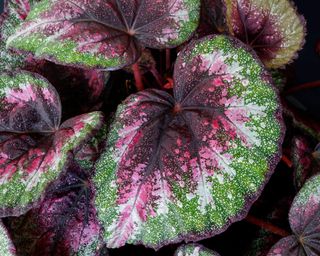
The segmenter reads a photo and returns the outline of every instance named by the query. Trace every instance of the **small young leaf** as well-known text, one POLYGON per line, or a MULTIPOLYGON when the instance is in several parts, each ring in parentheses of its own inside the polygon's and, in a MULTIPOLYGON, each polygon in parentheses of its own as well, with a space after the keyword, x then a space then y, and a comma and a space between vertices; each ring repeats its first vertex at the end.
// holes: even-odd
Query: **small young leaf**
POLYGON ((8 234, 6 229, 2 223, 1 219, 0 222, 0 255, 7 256, 12 256, 16 255, 15 250, 15 249, 8 234))
POLYGON ((303 17, 298 15, 293 5, 290 0, 239 0, 223 0, 226 10, 226 21, 229 32, 253 48, 257 53, 267 68, 278 68, 287 64, 296 56, 297 52, 301 49, 304 42, 305 32, 305 24, 303 17))
POLYGON ((27 61, 23 67, 23 69, 31 72, 37 73, 46 78, 52 84, 53 84, 59 93, 64 107, 63 114, 64 117, 71 117, 83 113, 87 113, 97 109, 102 103, 102 96, 109 78, 110 73, 105 71, 100 71, 92 69, 86 70, 80 68, 63 66, 64 65, 58 65, 52 62, 45 60, 37 60, 33 58, 28 58, 27 61))
POLYGON ((283 104, 283 111, 286 118, 291 123, 287 124, 294 127, 294 128, 299 130, 299 133, 302 133, 306 135, 316 141, 320 141, 320 124, 317 122, 315 122, 304 113, 303 112, 299 112, 297 109, 292 107, 287 104, 283 104))
POLYGON ((193 244, 188 244, 180 246, 176 251, 175 256, 219 256, 219 254, 211 250, 210 250, 199 244, 195 244, 195 243, 193 244))
POLYGON ((66 121, 60 126, 61 112, 60 99, 53 86, 40 76, 26 72, 19 72, 12 74, 2 74, 0 77, 0 96, 1 100, 0 113, 0 216, 17 215, 22 213, 28 209, 32 204, 40 199, 48 184, 58 177, 68 159, 68 153, 80 145, 94 130, 99 128, 102 123, 102 113, 96 112, 75 117, 66 121))
POLYGON ((283 137, 281 112, 277 95, 270 82, 270 78, 256 58, 248 52, 240 41, 223 36, 210 36, 193 43, 179 54, 175 67, 175 76, 174 96, 162 91, 151 89, 130 96, 119 107, 107 141, 108 147, 96 165, 97 171, 94 179, 96 187, 96 204, 99 219, 104 227, 104 237, 109 247, 118 247, 128 243, 142 243, 149 247, 157 248, 174 241, 193 241, 220 233, 233 222, 243 218, 251 205, 257 198, 279 159, 280 145, 283 137))
POLYGON ((281 239, 278 243, 273 246, 268 255, 271 256, 283 255, 288 256, 298 256, 302 255, 311 256, 315 256, 320 255, 319 237, 320 235, 320 174, 310 179, 302 188, 294 200, 289 213, 289 222, 294 235, 281 239))
POLYGON ((163 0, 159 1, 149 0, 104 0, 98 1, 76 0, 43 0, 33 9, 25 22, 8 41, 8 46, 20 50, 34 53, 37 57, 46 58, 55 62, 71 65, 78 65, 91 68, 95 67, 113 70, 132 64, 140 57, 140 53, 143 46, 155 48, 175 47, 188 39, 196 28, 198 24, 200 4, 200 0, 163 0))
POLYGON ((314 159, 313 154, 313 147, 309 144, 311 144, 306 137, 302 136, 295 136, 293 139, 292 157, 292 161, 294 170, 294 183, 296 188, 300 189, 308 178, 320 171, 320 164, 314 159))

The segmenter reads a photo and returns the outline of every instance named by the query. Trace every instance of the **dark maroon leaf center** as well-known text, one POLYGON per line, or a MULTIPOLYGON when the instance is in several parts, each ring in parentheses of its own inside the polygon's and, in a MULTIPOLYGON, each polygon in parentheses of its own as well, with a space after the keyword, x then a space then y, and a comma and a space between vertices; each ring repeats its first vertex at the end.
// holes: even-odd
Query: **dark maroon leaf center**
POLYGON ((277 31, 276 21, 276 17, 272 17, 270 13, 266 11, 260 11, 256 9, 252 6, 251 2, 240 6, 237 1, 237 13, 232 14, 240 21, 236 23, 241 26, 234 28, 235 36, 254 49, 262 60, 269 60, 275 57, 276 52, 281 48, 281 44, 283 40, 280 31, 277 31))

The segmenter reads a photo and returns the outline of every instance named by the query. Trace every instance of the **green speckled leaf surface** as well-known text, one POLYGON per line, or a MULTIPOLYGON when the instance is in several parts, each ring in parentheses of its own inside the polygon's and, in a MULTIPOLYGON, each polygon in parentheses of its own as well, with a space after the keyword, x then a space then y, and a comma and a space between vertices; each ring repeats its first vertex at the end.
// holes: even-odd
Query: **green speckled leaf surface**
POLYGON ((9 237, 6 229, 2 223, 2 221, 0 221, 0 255, 5 256, 15 256, 15 249, 11 241, 10 237, 9 237))
POLYGON ((189 244, 183 245, 179 247, 178 248, 175 253, 175 256, 219 256, 219 254, 211 250, 210 250, 199 244, 195 244, 195 243, 193 244, 189 244))
POLYGON ((174 84, 174 96, 162 91, 151 89, 130 96, 119 106, 107 140, 108 146, 96 165, 97 171, 94 180, 96 188, 96 205, 99 219, 104 228, 104 237, 109 247, 119 247, 126 243, 143 244, 149 247, 158 248, 166 244, 179 241, 196 241, 219 233, 226 229, 231 223, 244 217, 252 203, 256 200, 279 160, 281 143, 283 138, 283 123, 277 94, 271 83, 270 78, 257 58, 247 51, 246 47, 239 41, 225 36, 209 36, 191 44, 180 53, 175 66, 174 84))
POLYGON ((198 25, 200 4, 200 0, 163 0, 159 1, 149 0, 99 0, 95 1, 79 0, 44 0, 34 7, 26 21, 8 40, 8 46, 19 50, 33 53, 38 57, 45 58, 59 63, 94 68, 101 68, 111 70, 118 69, 133 63, 139 58, 143 47, 159 48, 174 47, 188 40, 198 25))
POLYGON ((35 202, 41 198, 48 184, 57 178, 63 170, 68 158, 68 154, 88 138, 91 132, 102 124, 103 115, 99 112, 94 112, 77 116, 66 121, 60 125, 61 111, 60 98, 53 86, 46 80, 38 75, 27 72, 18 72, 13 74, 5 73, 0 76, 0 96, 1 100, 0 109, 0 216, 17 215, 23 213, 35 202))
POLYGON ((297 14, 296 9, 291 0, 223 0, 226 8, 226 21, 229 32, 233 35, 252 47, 256 52, 265 65, 269 68, 279 68, 289 63, 296 57, 297 53, 302 47, 304 43, 305 33, 305 22, 303 17, 297 14))

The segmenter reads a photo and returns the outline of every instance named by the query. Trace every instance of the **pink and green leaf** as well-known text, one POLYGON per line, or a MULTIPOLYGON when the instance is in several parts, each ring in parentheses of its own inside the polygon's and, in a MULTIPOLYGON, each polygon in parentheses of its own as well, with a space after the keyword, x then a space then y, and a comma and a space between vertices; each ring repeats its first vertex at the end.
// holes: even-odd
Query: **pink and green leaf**
POLYGON ((174 47, 186 41, 195 30, 198 24, 200 4, 200 0, 165 0, 161 1, 145 0, 131 1, 117 0, 103 0, 95 1, 77 0, 43 0, 33 9, 25 22, 8 41, 8 46, 20 50, 34 53, 38 57, 44 58, 63 64, 100 68, 112 70, 121 68, 135 62, 140 56, 142 47, 161 48, 174 47))
POLYGON ((226 21, 229 32, 233 35, 252 47, 256 52, 267 68, 279 68, 289 63, 292 59, 296 57, 297 53, 302 47, 304 43, 305 31, 305 24, 303 17, 298 15, 295 8, 290 0, 277 0, 279 1, 267 0, 263 1, 259 0, 223 0, 226 10, 226 21))
POLYGON ((3 226, 1 219, 0 221, 0 255, 7 256, 14 256, 16 255, 15 250, 15 248, 12 243, 11 238, 10 238, 6 229, 4 225, 3 226))
POLYGON ((67 172, 60 179, 55 182, 48 188, 48 192, 41 204, 24 215, 17 217, 12 217, 7 220, 9 230, 17 249, 18 255, 51 255, 68 256, 73 255, 77 256, 94 255, 101 248, 100 227, 96 217, 96 213, 92 203, 93 198, 92 185, 90 179, 92 170, 82 168, 73 164, 68 167, 67 172))
POLYGON ((175 251, 175 256, 219 256, 219 254, 211 250, 210 250, 199 244, 195 244, 195 243, 193 244, 189 244, 183 245, 177 248, 176 253, 175 251))
POLYGON ((306 182, 293 201, 289 214, 289 222, 294 235, 281 239, 270 251, 268 255, 272 256, 279 255, 298 256, 302 255, 311 256, 316 256, 320 254, 319 237, 320 239, 320 175, 316 175, 306 182))
POLYGON ((4 10, 0 17, 0 50, 1 56, 0 71, 9 70, 22 66, 26 55, 19 54, 15 54, 11 52, 6 49, 6 42, 9 37, 14 33, 16 28, 24 21, 30 10, 30 9, 36 1, 30 0, 4 0, 4 10))
POLYGON ((104 228, 104 237, 108 247, 120 247, 126 243, 143 244, 149 247, 157 248, 174 241, 194 241, 220 233, 228 227, 231 223, 244 217, 252 203, 256 200, 278 161, 280 148, 283 136, 283 125, 278 97, 271 83, 270 78, 256 57, 249 53, 240 41, 223 36, 210 36, 193 43, 180 53, 175 66, 174 84, 174 96, 159 90, 147 90, 130 96, 119 106, 108 137, 106 150, 96 165, 97 171, 94 180, 96 187, 96 205, 99 218, 104 228))
POLYGON ((20 214, 28 209, 32 204, 40 199, 48 184, 57 178, 63 169, 68 159, 68 154, 82 143, 90 134, 94 130, 99 128, 102 123, 103 118, 101 112, 94 112, 75 117, 66 121, 60 126, 61 112, 60 99, 53 86, 48 83, 45 79, 37 75, 26 72, 20 72, 12 74, 2 74, 0 77, 0 96, 1 100, 0 111, 0 205, 0 216, 15 215, 20 214))
POLYGON ((61 116, 61 105, 59 96, 54 87, 43 78, 37 75, 25 72, 18 72, 13 74, 5 73, 0 76, 0 99, 1 103, 0 108, 0 132, 23 133, 50 133, 55 131, 59 128, 61 116))

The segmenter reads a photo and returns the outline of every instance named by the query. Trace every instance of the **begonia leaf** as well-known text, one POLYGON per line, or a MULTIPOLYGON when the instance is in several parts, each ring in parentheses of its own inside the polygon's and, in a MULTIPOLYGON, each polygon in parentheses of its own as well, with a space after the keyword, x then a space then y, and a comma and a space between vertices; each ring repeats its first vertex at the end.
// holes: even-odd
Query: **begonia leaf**
POLYGON ((22 23, 28 14, 32 5, 38 1, 28 0, 4 0, 4 10, 0 16, 0 52, 1 56, 0 69, 1 72, 5 70, 12 69, 22 66, 24 62, 26 56, 21 54, 15 54, 11 52, 6 49, 6 42, 9 37, 14 33, 16 28, 22 23))
POLYGON ((6 229, 2 223, 1 219, 0 222, 0 255, 7 256, 12 256, 16 255, 15 250, 15 248, 8 234, 6 229))
POLYGON ((39 206, 31 210, 24 215, 17 217, 11 217, 7 220, 9 230, 17 249, 18 255, 51 255, 68 256, 72 255, 77 256, 91 256, 96 255, 102 245, 100 235, 100 227, 96 218, 96 213, 92 204, 93 196, 90 178, 93 169, 84 169, 79 166, 73 164, 68 167, 67 172, 49 187, 45 198, 39 206))
POLYGON ((8 41, 8 46, 20 50, 34 53, 36 57, 46 58, 55 62, 72 65, 78 65, 91 68, 95 67, 113 70, 132 64, 139 58, 142 47, 160 48, 175 47, 188 39, 196 28, 198 24, 200 4, 200 0, 163 0, 159 1, 149 0, 101 0, 97 1, 77 0, 43 0, 32 10, 25 22, 8 41))
POLYGON ((320 175, 316 175, 306 182, 293 201, 289 214, 289 220, 291 228, 294 234, 293 235, 282 239, 272 247, 268 255, 271 256, 316 256, 320 254, 320 179, 320 175))
POLYGON ((0 109, 0 132, 23 133, 48 133, 56 131, 60 125, 61 113, 61 105, 59 96, 53 86, 39 76, 24 72, 19 72, 11 75, 8 73, 0 76, 0 98, 1 102, 0 109))
POLYGON ((0 114, 0 216, 17 215, 24 212, 40 199, 48 184, 58 177, 68 159, 68 153, 76 148, 89 137, 90 133, 101 126, 103 118, 101 112, 94 112, 78 116, 68 120, 60 125, 61 113, 60 99, 53 86, 40 76, 26 72, 17 72, 12 74, 5 73, 0 76, 0 95, 1 99, 0 114))
POLYGON ((283 135, 281 111, 277 94, 270 81, 270 77, 256 57, 250 53, 240 41, 224 36, 210 36, 194 42, 179 54, 175 67, 173 96, 166 92, 153 89, 146 90, 130 96, 119 106, 107 140, 107 148, 96 165, 97 170, 94 178, 96 189, 96 206, 99 218, 104 228, 104 237, 108 247, 120 247, 126 243, 143 244, 149 247, 158 248, 166 244, 179 241, 196 241, 219 233, 226 229, 231 223, 244 217, 251 205, 257 198, 278 162, 283 135))
POLYGON ((211 250, 210 250, 199 244, 185 244, 187 245, 183 245, 176 249, 175 256, 219 256, 219 254, 211 250))
POLYGON ((296 55, 304 43, 305 31, 305 24, 303 17, 298 15, 295 8, 290 0, 239 0, 223 0, 226 10, 226 21, 229 32, 233 35, 252 47, 256 52, 265 65, 269 68, 279 68, 289 63, 296 55))

